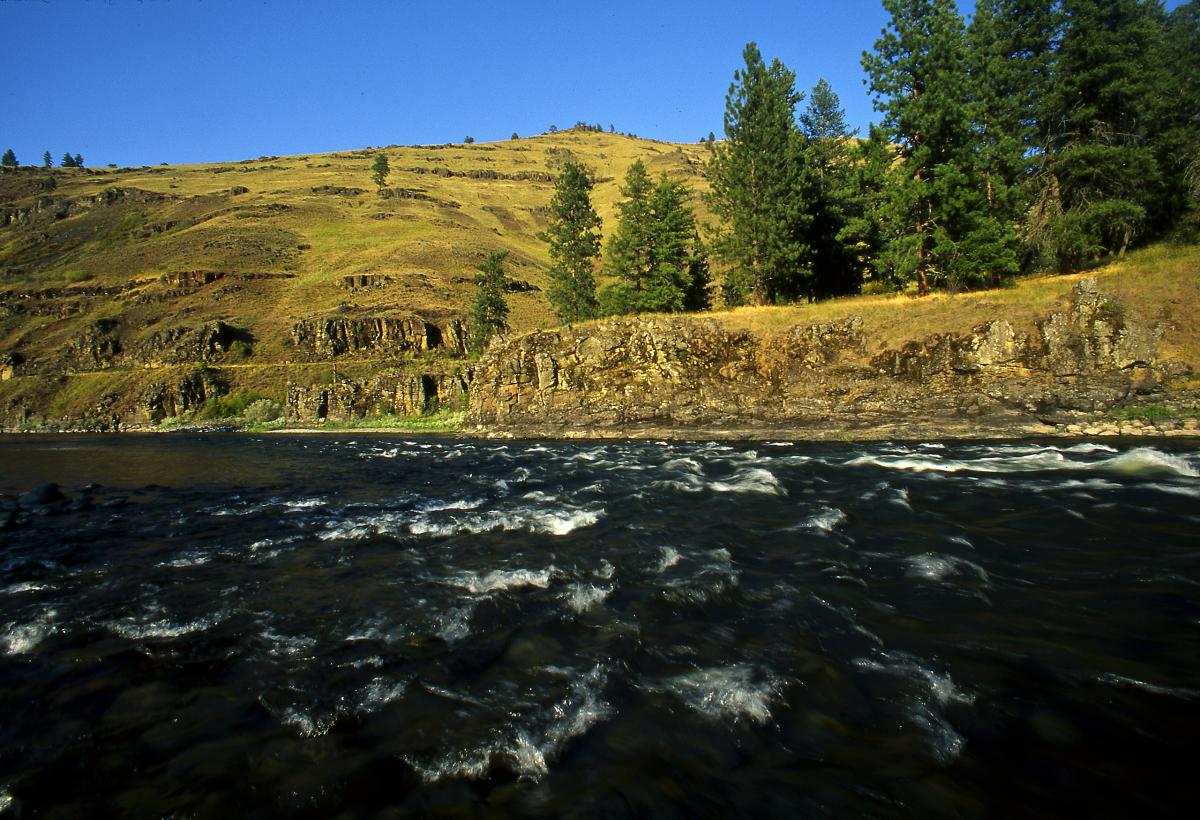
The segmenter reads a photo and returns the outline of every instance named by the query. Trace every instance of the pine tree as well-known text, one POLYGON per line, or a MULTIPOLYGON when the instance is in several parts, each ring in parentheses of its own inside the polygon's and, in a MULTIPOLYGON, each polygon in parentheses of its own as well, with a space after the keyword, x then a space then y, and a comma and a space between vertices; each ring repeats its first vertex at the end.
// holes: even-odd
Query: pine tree
POLYGON ((1166 84, 1156 95, 1162 104, 1160 129, 1154 140, 1154 148, 1165 186, 1164 194, 1159 201, 1159 213, 1162 229, 1181 226, 1185 233, 1200 230, 1200 0, 1192 0, 1176 8, 1166 19, 1163 33, 1161 81, 1166 84))
POLYGON ((1162 191, 1161 173, 1149 141, 1155 129, 1157 89, 1162 88, 1158 61, 1162 27, 1158 7, 1136 0, 1063 0, 1065 25, 1057 54, 1055 78, 1046 108, 1050 152, 1045 176, 1031 218, 1031 234, 1063 269, 1075 269, 1089 260, 1110 252, 1122 255, 1133 240, 1147 231, 1162 191))
POLYGON ((505 296, 505 276, 503 266, 508 251, 491 252, 478 267, 479 273, 476 277, 477 289, 472 309, 471 350, 481 352, 491 337, 508 329, 507 318, 509 314, 509 308, 505 296))
POLYGON ((617 203, 618 224, 608 246, 608 273, 621 281, 604 289, 601 298, 602 313, 678 312, 703 303, 703 293, 707 286, 707 268, 696 240, 697 232, 694 214, 687 203, 691 194, 684 184, 663 174, 658 183, 652 185, 643 163, 639 159, 630 166, 621 192, 625 199, 617 203), (694 281, 697 276, 706 280, 699 284, 694 281))
POLYGON ((753 41, 743 49, 744 67, 736 72, 727 94, 724 120, 725 142, 713 145, 708 170, 711 191, 707 200, 714 214, 724 223, 711 240, 712 251, 726 269, 724 290, 727 302, 768 304, 811 291, 811 253, 804 240, 810 221, 804 207, 802 137, 795 123, 795 106, 803 97, 794 91, 795 75, 775 59, 768 68, 753 41))
POLYGON ((875 46, 875 52, 863 54, 863 63, 889 138, 897 144, 903 172, 898 174, 892 204, 905 231, 890 242, 886 253, 901 274, 911 274, 917 281, 919 295, 927 294, 930 284, 971 284, 997 280, 1017 271, 1016 232, 989 213, 979 167, 979 143, 970 110, 965 26, 952 0, 883 0, 892 18, 875 46))
POLYGON ((380 153, 376 155, 372 169, 372 178, 379 191, 383 190, 390 172, 390 168, 388 160, 385 154, 380 153))
POLYGON ((978 166, 984 186, 988 211, 998 219, 1023 227, 1034 193, 1034 180, 1045 159, 1047 125, 1042 116, 1044 101, 1050 97, 1054 54, 1062 21, 1055 0, 978 0, 968 32, 971 111, 979 137, 978 166))
POLYGON ((83 158, 80 153, 76 153, 74 157, 74 167, 81 168, 85 167, 84 164, 83 158))
POLYGON ((69 153, 65 153, 60 163, 61 167, 68 168, 77 167, 74 157, 69 153))
POLYGON ((53 160, 51 155, 48 150, 43 153, 43 168, 53 168, 53 160))
POLYGON ((896 164, 896 151, 882 128, 872 125, 867 139, 855 144, 849 158, 850 173, 847 184, 845 224, 836 237, 852 258, 856 275, 877 290, 888 290, 902 285, 900 272, 903 267, 902 260, 894 258, 890 252, 899 247, 896 241, 903 228, 898 221, 900 210, 892 200, 900 188, 896 183, 896 175, 902 171, 896 164))
POLYGON ((2 157, 0 157, 0 166, 14 168, 18 167, 19 164, 13 150, 9 147, 4 153, 2 157))
POLYGON ((597 313, 596 287, 593 268, 601 246, 600 230, 601 222, 591 203, 590 192, 594 184, 592 176, 584 166, 574 162, 565 162, 560 173, 550 205, 550 225, 540 238, 549 243, 552 262, 549 272, 551 283, 547 295, 558 318, 566 323, 592 319, 597 313))
POLYGON ((820 79, 809 96, 809 104, 800 115, 800 127, 806 139, 807 165, 809 171, 807 197, 812 218, 808 242, 812 250, 814 278, 812 297, 823 297, 856 292, 861 284, 861 276, 851 252, 838 236, 847 222, 847 199, 850 193, 850 142, 854 133, 847 126, 839 98, 827 81, 820 79))

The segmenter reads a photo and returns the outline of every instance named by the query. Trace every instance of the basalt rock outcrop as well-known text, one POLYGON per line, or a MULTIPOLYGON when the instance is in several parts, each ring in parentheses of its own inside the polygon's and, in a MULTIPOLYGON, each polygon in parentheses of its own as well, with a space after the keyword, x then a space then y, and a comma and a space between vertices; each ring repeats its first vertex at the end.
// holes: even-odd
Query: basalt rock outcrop
POLYGON ((228 386, 218 373, 210 369, 197 370, 170 381, 156 382, 145 389, 141 397, 140 404, 146 420, 156 422, 168 417, 176 417, 198 408, 209 399, 221 396, 228 392, 228 386))
POLYGON ((1153 394, 1179 365, 1158 360, 1160 330, 1127 314, 1120 304, 1098 292, 1094 280, 1082 280, 1074 290, 1069 310, 1049 315, 1030 329, 1020 331, 1006 319, 994 319, 962 334, 936 334, 869 356, 867 330, 858 316, 830 323, 800 324, 770 337, 726 328, 714 320, 685 317, 620 318, 588 326, 536 332, 492 344, 476 366, 467 422, 478 433, 505 435, 610 435, 795 430, 814 437, 845 435, 992 435, 1034 431, 1047 422, 1107 409, 1138 394, 1153 394))
POLYGON ((299 355, 321 359, 347 355, 395 355, 432 350, 443 350, 461 355, 466 352, 468 337, 466 325, 462 319, 450 317, 437 322, 414 316, 402 317, 363 316, 359 317, 331 317, 301 320, 292 326, 291 342, 299 355))
POLYGON ((470 370, 425 374, 388 370, 364 379, 344 379, 316 386, 288 385, 284 414, 287 421, 305 424, 319 424, 329 419, 346 420, 384 413, 405 416, 414 415, 439 406, 460 406, 465 402, 471 378, 470 370))

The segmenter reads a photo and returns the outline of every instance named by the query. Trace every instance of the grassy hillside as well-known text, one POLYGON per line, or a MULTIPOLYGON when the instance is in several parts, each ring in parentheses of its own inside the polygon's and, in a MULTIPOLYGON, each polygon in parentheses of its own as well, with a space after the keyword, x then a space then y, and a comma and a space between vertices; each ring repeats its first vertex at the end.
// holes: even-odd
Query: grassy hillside
MULTIPOLYGON (((106 169, 59 169, 0 176, 0 299, 10 301, 25 296, 18 291, 53 288, 128 289, 68 317, 30 322, 27 316, 0 316, 0 354, 16 349, 35 359, 52 353, 89 321, 104 317, 122 323, 126 334, 147 335, 157 328, 220 319, 249 331, 263 360, 286 358, 288 332, 295 319, 355 309, 385 314, 466 312, 473 294, 474 265, 489 251, 508 250, 508 276, 544 288, 547 248, 538 239, 558 168, 568 159, 581 160, 598 174, 595 205, 608 226, 626 167, 640 157, 654 174, 663 171, 702 187, 703 146, 666 144, 609 134, 569 131, 501 143, 377 149, 290 157, 268 157, 225 164, 106 169), (220 280, 182 293, 168 275, 194 270, 224 274, 220 280), (381 150, 392 168, 386 199, 371 182, 371 164, 381 150), (342 277, 365 274, 387 278, 384 286, 349 290, 342 277), (266 273, 275 277, 245 279, 242 275, 266 273)), ((512 320, 516 330, 554 322, 544 294, 531 290, 511 294, 512 320)))
MULTIPOLYGON (((35 416, 52 422, 103 416, 136 419, 147 393, 164 384, 178 385, 205 367, 217 367, 229 390, 285 400, 286 384, 323 385, 334 379, 365 379, 383 367, 418 375, 465 364, 441 351, 328 355, 292 344, 296 322, 333 317, 396 319, 417 316, 436 324, 469 313, 476 264, 490 251, 508 250, 507 274, 518 286, 508 295, 515 332, 556 324, 546 297, 548 253, 536 234, 544 228, 555 175, 565 160, 581 160, 600 178, 593 197, 608 232, 615 226, 614 207, 625 171, 635 159, 702 190, 705 146, 668 144, 596 132, 567 132, 489 144, 398 147, 192 166, 32 170, 0 175, 0 425, 35 416), (393 169, 382 196, 371 181, 371 165, 382 151, 393 169), (204 334, 215 328, 227 335, 220 347, 207 347, 204 334)), ((872 345, 882 349, 937 332, 961 332, 999 315, 1029 329, 1035 320, 1062 305, 1078 275, 1028 278, 1009 288, 959 295, 859 297, 791 307, 741 309, 710 314, 729 327, 780 334, 792 325, 860 315, 872 345)), ((1163 353, 1200 370, 1200 248, 1158 246, 1093 272, 1104 290, 1116 295, 1133 311, 1165 328, 1163 353)), ((708 219, 698 195, 692 204, 708 219)))

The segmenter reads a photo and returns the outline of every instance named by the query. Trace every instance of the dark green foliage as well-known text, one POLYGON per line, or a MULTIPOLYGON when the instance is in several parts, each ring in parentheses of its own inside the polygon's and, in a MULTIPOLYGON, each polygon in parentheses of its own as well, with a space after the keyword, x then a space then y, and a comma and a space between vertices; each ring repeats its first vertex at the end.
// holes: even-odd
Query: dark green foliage
POLYGON ((468 135, 469 136, 464 137, 464 141, 463 139, 464 144, 471 144, 475 141, 473 137, 468 135))
POLYGON ((68 168, 77 167, 74 157, 69 153, 65 153, 60 163, 61 167, 68 168))
POLYGON ((1055 0, 978 0, 968 34, 971 111, 977 136, 977 166, 983 186, 988 212, 1000 220, 1024 226, 1035 191, 1036 174, 1046 159, 1047 123, 1044 118, 1044 101, 1051 97, 1054 51, 1062 22, 1055 0))
POLYGON ((85 167, 83 158, 80 153, 76 153, 74 157, 74 167, 81 168, 85 167))
POLYGON ((16 168, 19 164, 12 149, 10 148, 5 151, 2 157, 0 157, 0 166, 7 167, 16 168))
POLYGON ((971 107, 965 27, 952 0, 883 0, 892 18, 871 53, 862 56, 877 110, 884 112, 883 127, 897 147, 901 170, 893 176, 895 189, 889 198, 890 216, 900 229, 884 250, 896 275, 916 279, 919 294, 927 293, 931 284, 974 285, 993 283, 1017 271, 1017 241, 1014 228, 989 212, 979 161, 978 140, 971 107))
POLYGON ((514 131, 511 136, 509 140, 517 140, 519 139, 519 135, 514 131))
POLYGON ((1175 9, 1166 19, 1163 31, 1162 66, 1160 81, 1167 85, 1157 94, 1162 106, 1159 112, 1159 133, 1155 140, 1155 152, 1164 185, 1163 195, 1159 201, 1158 215, 1163 230, 1178 226, 1184 237, 1200 238, 1200 1, 1192 0, 1175 9))
POLYGON ((1049 155, 1031 220, 1031 238, 1063 269, 1074 269, 1093 258, 1110 253, 1123 254, 1128 245, 1160 220, 1163 184, 1151 141, 1161 120, 1158 98, 1166 80, 1161 73, 1162 20, 1157 6, 1138 0, 1063 0, 1065 23, 1055 65, 1055 77, 1046 107, 1049 155))
POLYGON ((390 172, 389 162, 385 154, 380 153, 376 155, 372 168, 372 179, 376 185, 378 190, 382 191, 385 185, 390 172))
POLYGON ((724 118, 725 142, 713 145, 708 171, 711 190, 707 202, 724 224, 712 238, 711 249, 725 269, 724 292, 729 303, 769 304, 811 291, 811 252, 804 240, 811 221, 805 209, 803 138, 795 123, 795 107, 802 97, 794 91, 795 75, 776 59, 767 67, 755 43, 749 43, 743 51, 744 67, 737 71, 727 94, 724 118))
POLYGON ((49 151, 45 151, 43 157, 43 168, 49 168, 53 167, 53 160, 49 151))
POLYGON ((813 281, 811 290, 807 295, 811 298, 827 297, 857 292, 861 284, 862 273, 852 251, 838 238, 849 218, 849 201, 853 195, 850 144, 853 133, 847 126, 839 98, 827 81, 821 79, 812 90, 808 105, 800 116, 800 126, 805 139, 808 175, 806 189, 807 208, 811 216, 808 243, 812 251, 813 281))
POLYGON ((503 266, 508 251, 491 252, 478 267, 479 273, 476 277, 477 289, 472 308, 471 349, 475 352, 481 352, 493 335, 507 330, 507 320, 509 309, 504 295, 505 277, 503 266))
POLYGON ((652 184, 644 165, 639 159, 629 167, 622 192, 624 199, 617 204, 618 225, 608 245, 608 273, 620 281, 604 289, 600 298, 601 313, 622 314, 648 312, 676 312, 704 307, 707 302, 707 265, 698 241, 695 218, 687 203, 690 193, 683 183, 663 175, 657 184, 652 184))
MULTIPOLYGON (((208 420, 217 420, 244 416, 243 415, 248 407, 263 398, 259 395, 240 391, 225 395, 209 398, 197 410, 195 415, 197 419, 208 420)), ((198 366, 197 370, 202 370, 198 366)))
POLYGON ((552 263, 549 273, 551 282, 547 295, 558 318, 566 323, 594 318, 597 313, 596 287, 593 268, 601 246, 600 230, 601 222, 591 203, 590 194, 594 182, 589 170, 576 162, 565 162, 556 181, 555 191, 550 204, 550 225, 540 238, 548 242, 552 263))

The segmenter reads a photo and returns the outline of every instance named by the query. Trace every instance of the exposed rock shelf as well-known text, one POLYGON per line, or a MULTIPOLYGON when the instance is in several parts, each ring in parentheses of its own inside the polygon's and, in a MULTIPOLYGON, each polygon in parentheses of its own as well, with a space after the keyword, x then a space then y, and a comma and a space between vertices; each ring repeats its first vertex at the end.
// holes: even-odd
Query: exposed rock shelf
POLYGON ((797 325, 777 337, 730 330, 715 320, 689 317, 620 318, 584 326, 532 333, 493 344, 476 366, 467 420, 468 430, 487 435, 555 436, 668 435, 751 435, 790 430, 810 438, 851 437, 996 436, 1064 432, 1126 401, 1163 395, 1171 381, 1186 374, 1186 366, 1159 358, 1160 329, 1127 314, 1120 304, 1098 292, 1095 281, 1085 278, 1073 291, 1069 310, 1051 314, 1025 332, 1000 317, 963 334, 936 334, 869 356, 869 333, 858 316, 832 323, 797 325))

